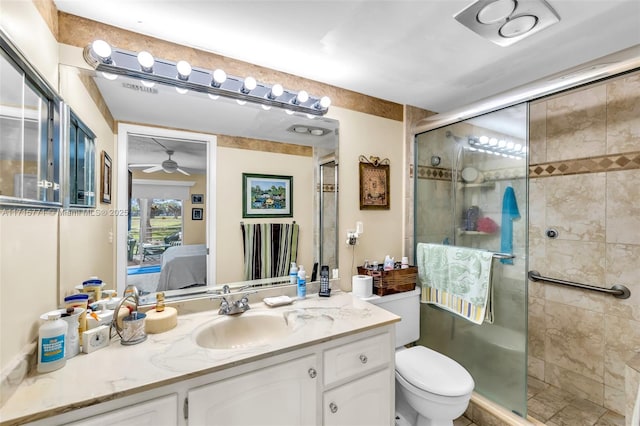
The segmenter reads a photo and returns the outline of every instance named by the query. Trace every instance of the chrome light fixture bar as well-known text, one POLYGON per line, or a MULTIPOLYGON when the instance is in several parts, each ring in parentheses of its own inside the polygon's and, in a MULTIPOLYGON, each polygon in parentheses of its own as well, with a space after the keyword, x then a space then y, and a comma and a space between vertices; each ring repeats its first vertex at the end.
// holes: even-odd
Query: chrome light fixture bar
POLYGON ((472 136, 468 138, 469 150, 491 154, 514 159, 523 159, 526 155, 527 149, 526 145, 519 143, 515 143, 512 141, 507 141, 503 139, 498 139, 494 137, 483 136, 477 137, 472 136))
POLYGON ((258 82, 252 77, 243 78, 230 75, 219 69, 213 71, 203 68, 193 67, 185 61, 174 62, 153 57, 149 52, 143 51, 138 53, 114 47, 102 40, 96 40, 85 48, 83 54, 85 61, 96 70, 108 74, 121 75, 172 86, 183 91, 189 90, 209 94, 212 98, 222 96, 240 101, 247 101, 268 106, 273 106, 317 116, 326 114, 331 103, 330 98, 312 96, 303 90, 296 92, 285 89, 279 84, 269 85, 258 82))

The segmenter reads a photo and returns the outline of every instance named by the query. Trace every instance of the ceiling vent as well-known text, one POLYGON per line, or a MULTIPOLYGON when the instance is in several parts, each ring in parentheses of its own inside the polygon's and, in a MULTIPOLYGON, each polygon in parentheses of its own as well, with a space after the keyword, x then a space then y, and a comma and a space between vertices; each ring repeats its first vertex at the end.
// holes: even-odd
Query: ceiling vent
POLYGON ((478 0, 454 16, 457 21, 481 36, 501 46, 508 46, 542 30, 560 21, 560 18, 553 8, 544 0, 478 0))

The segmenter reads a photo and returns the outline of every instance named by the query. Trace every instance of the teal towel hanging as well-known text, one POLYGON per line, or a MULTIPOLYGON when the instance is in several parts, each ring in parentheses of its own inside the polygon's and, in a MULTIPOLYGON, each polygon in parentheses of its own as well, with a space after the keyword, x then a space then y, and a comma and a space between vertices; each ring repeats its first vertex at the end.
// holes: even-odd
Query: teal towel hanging
MULTIPOLYGON (((516 199, 515 193, 512 187, 508 185, 505 189, 503 197, 502 210, 501 239, 501 252, 511 254, 513 250, 513 220, 520 218, 520 215, 516 199)), ((500 262, 504 264, 513 264, 513 258, 501 259, 500 262)))

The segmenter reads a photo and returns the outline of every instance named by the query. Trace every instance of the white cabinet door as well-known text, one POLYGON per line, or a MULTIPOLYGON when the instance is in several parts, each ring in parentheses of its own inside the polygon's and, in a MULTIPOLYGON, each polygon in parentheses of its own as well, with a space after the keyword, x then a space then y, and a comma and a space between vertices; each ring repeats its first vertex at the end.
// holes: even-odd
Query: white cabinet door
POLYGON ((107 413, 100 414, 68 424, 70 426, 138 426, 177 425, 178 421, 178 410, 177 395, 173 394, 149 401, 130 405, 125 408, 119 408, 107 413))
POLYGON ((388 368, 378 372, 338 387, 324 393, 323 400, 323 425, 328 426, 388 426, 392 424, 392 394, 390 386, 390 372, 388 368))
POLYGON ((188 424, 192 426, 240 426, 272 426, 316 425, 316 414, 318 379, 316 369, 316 355, 311 355, 290 361, 193 389, 188 392, 189 409, 188 424))

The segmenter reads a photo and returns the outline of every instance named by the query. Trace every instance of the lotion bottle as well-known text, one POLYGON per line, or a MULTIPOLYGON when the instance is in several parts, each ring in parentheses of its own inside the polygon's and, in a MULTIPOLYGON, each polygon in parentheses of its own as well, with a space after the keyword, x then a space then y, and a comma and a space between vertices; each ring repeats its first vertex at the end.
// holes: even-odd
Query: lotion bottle
POLYGON ((290 284, 293 285, 297 285, 298 275, 298 266, 297 268, 296 262, 291 262, 290 273, 289 272, 290 280, 290 284))
POLYGON ((297 295, 298 299, 304 299, 306 296, 306 272, 303 265, 300 265, 298 272, 297 287, 297 295))
POLYGON ((58 311, 53 311, 47 314, 47 321, 39 327, 37 370, 40 374, 56 370, 63 367, 66 363, 65 352, 65 340, 68 329, 68 325, 65 321, 61 319, 61 313, 58 311))

